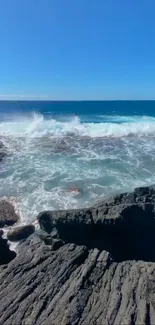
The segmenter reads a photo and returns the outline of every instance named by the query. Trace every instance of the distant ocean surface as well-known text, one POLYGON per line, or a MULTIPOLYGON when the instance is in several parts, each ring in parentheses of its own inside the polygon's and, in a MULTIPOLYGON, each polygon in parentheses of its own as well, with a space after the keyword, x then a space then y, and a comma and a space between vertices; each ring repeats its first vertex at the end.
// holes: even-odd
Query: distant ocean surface
POLYGON ((45 209, 62 209, 86 207, 109 195, 120 192, 129 191, 136 187, 155 183, 155 101, 105 101, 79 102, 15 101, 0 101, 0 139, 7 148, 8 155, 0 164, 0 197, 5 196, 12 199, 17 208, 20 212, 23 223, 33 222, 39 212, 45 209))

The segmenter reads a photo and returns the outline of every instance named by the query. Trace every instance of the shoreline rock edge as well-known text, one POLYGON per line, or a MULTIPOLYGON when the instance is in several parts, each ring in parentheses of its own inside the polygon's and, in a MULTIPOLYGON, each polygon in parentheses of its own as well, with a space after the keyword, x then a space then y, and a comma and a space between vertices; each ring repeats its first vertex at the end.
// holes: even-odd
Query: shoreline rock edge
MULTIPOLYGON (((76 220, 77 211, 47 212, 39 215, 38 219, 44 231, 42 235, 50 241, 50 237, 63 240, 64 244, 55 251, 51 250, 51 246, 46 244, 36 232, 19 244, 17 257, 4 268, 0 266, 0 324, 20 324, 27 325, 32 324, 45 325, 49 324, 56 325, 97 325, 106 324, 110 325, 155 324, 155 271, 154 252, 148 256, 148 248, 154 249, 152 236, 154 232, 154 216, 155 190, 151 188, 143 188, 130 193, 121 195, 102 202, 89 209, 81 210, 80 220, 76 220), (138 245, 137 257, 144 246, 141 241, 143 237, 147 248, 143 253, 144 260, 129 259, 122 255, 123 249, 122 247, 121 258, 117 261, 117 256, 112 248, 116 241, 111 234, 120 235, 127 228, 134 238, 134 245, 138 245), (109 246, 110 238, 113 243, 110 250, 105 249, 105 245, 109 246), (47 225, 51 227, 48 233, 44 233, 47 225), (101 246, 96 241, 100 233, 101 246), (98 235, 92 233, 93 226, 98 235), (48 222, 42 224, 44 217, 48 222), (149 228, 151 240, 148 235, 149 228), (138 234, 137 242, 135 234, 138 234), (74 232, 77 226, 78 231, 74 232)), ((124 244, 124 251, 129 254, 131 250, 132 240, 127 248, 124 244)))

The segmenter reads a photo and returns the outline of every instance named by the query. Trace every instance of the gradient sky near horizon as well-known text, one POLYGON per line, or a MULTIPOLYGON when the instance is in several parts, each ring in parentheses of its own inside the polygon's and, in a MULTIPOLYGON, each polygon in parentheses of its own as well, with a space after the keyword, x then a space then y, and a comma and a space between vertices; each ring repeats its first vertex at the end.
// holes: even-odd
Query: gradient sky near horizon
POLYGON ((132 0, 128 1, 122 0, 27 0, 0 0, 0 99, 8 99, 17 98, 56 99, 146 99, 155 99, 155 0, 132 0))

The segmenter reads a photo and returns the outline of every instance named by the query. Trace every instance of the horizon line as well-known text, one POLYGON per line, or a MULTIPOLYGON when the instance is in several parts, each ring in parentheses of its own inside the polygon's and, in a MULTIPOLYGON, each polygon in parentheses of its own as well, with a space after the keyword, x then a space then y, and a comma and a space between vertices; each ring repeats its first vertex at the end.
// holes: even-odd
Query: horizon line
POLYGON ((94 102, 99 101, 97 102, 110 101, 155 101, 155 97, 154 99, 62 99, 38 98, 23 98, 25 97, 19 98, 20 97, 14 98, 1 98, 0 96, 0 102, 4 101, 8 101, 12 102, 17 101, 33 101, 44 102, 42 101, 51 102, 94 102))

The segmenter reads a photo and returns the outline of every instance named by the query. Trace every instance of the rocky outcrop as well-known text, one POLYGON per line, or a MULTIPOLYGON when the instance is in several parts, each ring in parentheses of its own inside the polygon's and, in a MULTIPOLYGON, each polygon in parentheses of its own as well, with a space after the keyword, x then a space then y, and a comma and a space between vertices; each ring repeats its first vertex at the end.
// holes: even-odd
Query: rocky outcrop
POLYGON ((139 189, 135 189, 134 193, 127 193, 119 195, 97 204, 91 208, 85 209, 61 211, 46 211, 39 214, 38 219, 41 228, 47 232, 57 231, 57 238, 61 238, 65 243, 69 243, 73 242, 79 245, 85 245, 90 248, 96 247, 101 250, 108 250, 117 262, 128 259, 134 259, 138 260, 142 259, 148 261, 155 261, 155 250, 151 249, 155 246, 155 209, 155 192, 154 188, 141 188, 139 189))
POLYGON ((15 258, 16 254, 15 252, 10 250, 8 245, 7 240, 2 238, 3 233, 4 232, 0 231, 0 265, 6 264, 10 262, 11 260, 15 258))
POLYGON ((1 269, 0 278, 0 324, 13 325, 18 324, 27 325, 31 324, 44 325, 48 324, 57 325, 105 325, 120 324, 124 325, 155 324, 155 270, 153 241, 155 192, 153 188, 138 189, 130 194, 124 194, 100 203, 89 209, 63 212, 45 212, 39 215, 38 219, 43 230, 33 234, 25 241, 19 244, 17 257, 8 264, 7 268, 1 269), (62 246, 53 251, 52 243, 53 239, 61 240, 62 246), (131 258, 136 256, 142 256, 136 260, 131 258), (145 245, 141 243, 143 237, 145 245), (150 239, 147 235, 150 230, 150 239), (121 253, 117 252, 120 247, 121 253), (136 252, 134 254, 133 245, 136 252), (147 249, 143 249, 146 244, 147 249))
POLYGON ((32 234, 35 232, 35 226, 33 225, 24 225, 26 226, 17 227, 13 229, 10 230, 7 234, 7 236, 8 240, 13 241, 19 241, 27 238, 32 234))
POLYGON ((1 228, 5 226, 6 224, 6 226, 10 226, 17 222, 19 220, 19 216, 16 213, 14 207, 9 201, 2 199, 0 201, 0 226, 1 228))
POLYGON ((136 261, 129 261, 117 263, 113 260, 108 252, 94 248, 89 250, 87 247, 73 244, 66 244, 53 253, 49 247, 44 245, 36 235, 32 235, 24 244, 21 244, 18 255, 0 275, 0 324, 9 324, 13 325, 18 324, 48 324, 59 325, 78 324, 82 325, 119 324, 154 324, 155 308, 155 264, 150 262, 136 261))

